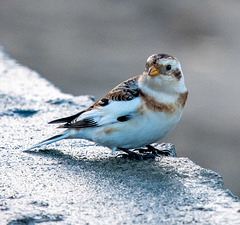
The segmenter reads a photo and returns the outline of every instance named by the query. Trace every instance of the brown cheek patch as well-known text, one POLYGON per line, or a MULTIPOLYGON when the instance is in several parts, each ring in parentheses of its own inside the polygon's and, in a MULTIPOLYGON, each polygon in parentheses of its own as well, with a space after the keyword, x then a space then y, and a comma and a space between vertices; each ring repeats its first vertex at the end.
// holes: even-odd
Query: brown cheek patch
POLYGON ((174 70, 173 73, 174 77, 178 80, 180 80, 182 76, 181 73, 181 72, 178 68, 175 72, 174 70))
POLYGON ((119 130, 116 128, 106 128, 102 131, 106 134, 110 134, 117 131, 119 130))

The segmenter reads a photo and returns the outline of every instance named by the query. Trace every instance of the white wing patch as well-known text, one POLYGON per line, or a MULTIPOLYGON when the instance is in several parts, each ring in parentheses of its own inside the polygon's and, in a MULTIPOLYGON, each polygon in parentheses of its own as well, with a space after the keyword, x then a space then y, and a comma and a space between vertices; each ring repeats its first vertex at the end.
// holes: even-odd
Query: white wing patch
POLYGON ((96 126, 101 126, 113 123, 119 122, 116 118, 121 117, 127 115, 131 115, 135 114, 137 109, 140 105, 141 104, 140 97, 137 97, 132 100, 128 101, 114 101, 110 100, 109 104, 107 106, 95 108, 90 111, 87 111, 80 115, 75 122, 76 123, 79 121, 88 119, 93 120, 96 124, 96 126))

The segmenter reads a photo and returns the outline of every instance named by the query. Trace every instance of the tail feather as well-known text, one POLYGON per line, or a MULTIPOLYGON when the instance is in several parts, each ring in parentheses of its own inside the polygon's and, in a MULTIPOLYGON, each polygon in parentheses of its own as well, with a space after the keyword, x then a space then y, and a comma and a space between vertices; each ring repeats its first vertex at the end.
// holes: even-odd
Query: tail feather
POLYGON ((65 139, 69 137, 68 132, 65 132, 59 135, 54 136, 39 143, 33 146, 26 150, 24 151, 28 151, 36 148, 42 147, 41 146, 56 142, 60 140, 65 139))

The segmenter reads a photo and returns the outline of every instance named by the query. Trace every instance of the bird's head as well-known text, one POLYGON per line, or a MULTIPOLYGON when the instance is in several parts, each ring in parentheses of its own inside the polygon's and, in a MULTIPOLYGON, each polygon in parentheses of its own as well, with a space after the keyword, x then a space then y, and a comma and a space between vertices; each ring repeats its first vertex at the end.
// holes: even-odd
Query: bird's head
POLYGON ((180 63, 177 58, 167 54, 153 54, 147 59, 146 66, 144 72, 148 75, 152 77, 161 76, 164 78, 164 76, 169 78, 166 79, 171 79, 168 77, 172 77, 172 79, 180 80, 182 77, 183 76, 181 67, 180 63))
POLYGON ((158 86, 160 85, 161 87, 166 86, 164 87, 170 88, 170 87, 179 89, 180 85, 185 87, 184 80, 184 76, 182 70, 181 65, 177 58, 167 54, 152 54, 147 60, 145 69, 143 74, 145 78, 144 80, 151 86, 151 84, 154 86, 158 86))

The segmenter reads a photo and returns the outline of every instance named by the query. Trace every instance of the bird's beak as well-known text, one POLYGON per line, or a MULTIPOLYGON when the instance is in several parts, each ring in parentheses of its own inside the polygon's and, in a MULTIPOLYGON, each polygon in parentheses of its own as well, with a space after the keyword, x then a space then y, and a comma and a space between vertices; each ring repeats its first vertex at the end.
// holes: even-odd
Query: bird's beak
POLYGON ((159 70, 157 69, 153 66, 152 65, 149 69, 148 75, 151 76, 155 76, 159 74, 159 70))

